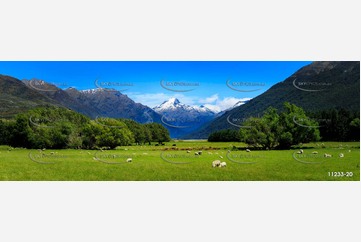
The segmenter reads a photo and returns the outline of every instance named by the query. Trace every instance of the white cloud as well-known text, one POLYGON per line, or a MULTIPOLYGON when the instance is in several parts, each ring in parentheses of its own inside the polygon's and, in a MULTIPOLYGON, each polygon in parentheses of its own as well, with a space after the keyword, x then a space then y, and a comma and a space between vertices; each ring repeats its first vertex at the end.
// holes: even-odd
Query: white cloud
POLYGON ((218 112, 226 110, 233 107, 234 105, 240 101, 247 101, 251 99, 252 98, 240 98, 230 97, 226 97, 222 99, 221 98, 217 98, 215 101, 203 104, 204 106, 216 112, 218 112))
POLYGON ((210 97, 203 99, 199 99, 199 102, 202 103, 212 103, 218 100, 219 99, 219 95, 217 94, 215 94, 210 97))

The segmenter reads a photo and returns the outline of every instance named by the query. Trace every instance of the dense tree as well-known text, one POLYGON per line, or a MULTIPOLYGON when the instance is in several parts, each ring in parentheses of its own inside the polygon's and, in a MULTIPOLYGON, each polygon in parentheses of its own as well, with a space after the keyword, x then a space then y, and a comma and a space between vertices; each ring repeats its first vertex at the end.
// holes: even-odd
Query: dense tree
POLYGON ((360 116, 359 112, 344 110, 346 109, 330 109, 319 112, 315 113, 310 113, 309 116, 313 118, 319 122, 321 139, 324 141, 360 141, 360 131, 359 122, 360 116))
POLYGON ((113 119, 109 118, 102 118, 95 121, 91 121, 84 127, 83 131, 84 139, 83 143, 85 147, 90 149, 106 147, 113 149, 118 146, 131 145, 134 141, 134 136, 125 123, 120 120, 113 119))
POLYGON ((213 142, 239 142, 240 140, 240 134, 237 130, 233 130, 227 129, 228 130, 223 130, 217 131, 213 133, 208 137, 208 141, 213 142))
POLYGON ((287 149, 294 145, 302 143, 307 143, 311 141, 318 141, 320 138, 319 126, 318 122, 308 117, 305 112, 302 108, 290 103, 286 102, 284 106, 285 111, 280 114, 279 123, 279 143, 278 147, 287 149))
POLYGON ((90 121, 89 119, 82 115, 64 108, 51 108, 38 108, 16 116, 14 124, 11 129, 11 133, 8 144, 16 147, 39 148, 55 148, 59 149, 64 148, 75 148, 81 145, 80 138, 80 132, 81 126, 90 121))
POLYGON ((147 140, 147 134, 148 134, 146 126, 143 125, 136 122, 136 121, 128 119, 122 119, 122 120, 127 126, 133 134, 134 136, 134 140, 137 145, 144 144, 147 140))
POLYGON ((252 117, 245 121, 242 126, 244 126, 240 130, 240 134, 241 140, 251 146, 257 147, 261 147, 265 149, 268 148, 270 149, 275 147, 279 144, 280 134, 281 134, 279 120, 280 118, 276 110, 272 108, 269 108, 261 118, 252 117))
POLYGON ((349 129, 350 127, 348 134, 348 139, 354 141, 360 141, 360 120, 359 118, 355 118, 350 122, 349 129))
POLYGON ((10 143, 11 135, 12 135, 12 131, 14 128, 15 124, 14 120, 1 120, 0 118, 0 145, 5 145, 10 143))
POLYGON ((169 131, 164 127, 160 124, 156 123, 147 123, 149 124, 145 124, 145 125, 151 133, 151 141, 153 142, 157 142, 160 144, 164 143, 162 142, 166 142, 170 141, 169 131))
POLYGON ((109 118, 99 118, 92 120, 80 114, 70 110, 62 108, 46 107, 48 108, 37 108, 21 114, 17 115, 14 120, 0 120, 0 144, 10 145, 15 147, 38 148, 51 148, 55 149, 72 148, 81 148, 96 149, 105 147, 113 149, 118 146, 132 145, 133 143, 142 144, 146 142, 157 142, 162 143, 170 140, 169 133, 162 125, 154 123, 148 124, 140 124, 132 120, 117 119, 109 118))
POLYGON ((319 139, 319 130, 316 122, 308 118, 302 108, 296 106, 296 105, 285 103, 283 112, 279 114, 276 109, 271 107, 267 109, 263 116, 259 118, 255 118, 253 117, 248 119, 244 122, 240 131, 241 140, 245 142, 250 146, 259 147, 266 149, 280 148, 281 149, 287 149, 296 144, 308 142, 319 139))

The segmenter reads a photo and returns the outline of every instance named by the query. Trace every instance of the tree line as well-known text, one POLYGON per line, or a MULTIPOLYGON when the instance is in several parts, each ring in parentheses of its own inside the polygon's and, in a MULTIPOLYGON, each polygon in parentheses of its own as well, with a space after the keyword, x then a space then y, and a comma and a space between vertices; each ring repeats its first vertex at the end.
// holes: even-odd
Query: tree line
POLYGON ((360 137, 359 133, 360 127, 359 112, 354 112, 341 109, 339 110, 335 109, 314 113, 306 113, 301 107, 285 102, 282 112, 270 107, 266 110, 262 117, 250 117, 244 122, 239 130, 222 130, 211 133, 207 141, 219 142, 232 141, 244 142, 251 146, 266 149, 288 149, 292 146, 313 141, 359 141, 360 137))
POLYGON ((103 118, 97 118, 92 120, 85 116, 68 109, 62 108, 44 107, 31 110, 25 113, 19 114, 13 119, 0 119, 0 145, 9 145, 13 147, 20 147, 36 149, 44 148, 59 149, 74 148, 95 149, 106 148, 113 149, 118 146, 122 146, 136 144, 140 145, 155 142, 161 143, 170 141, 169 131, 160 124, 155 123, 141 124, 131 120, 125 119, 103 118))

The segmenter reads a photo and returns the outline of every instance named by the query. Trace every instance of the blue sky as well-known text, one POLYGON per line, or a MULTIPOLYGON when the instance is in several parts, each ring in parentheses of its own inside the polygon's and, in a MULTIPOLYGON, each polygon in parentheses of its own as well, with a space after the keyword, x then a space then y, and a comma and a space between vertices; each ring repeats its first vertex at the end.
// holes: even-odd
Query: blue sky
POLYGON ((99 87, 116 88, 137 102, 153 107, 172 97, 176 97, 183 103, 191 105, 204 105, 216 111, 220 111, 233 106, 235 102, 256 97, 276 83, 284 80, 300 68, 312 62, 309 61, 9 61, 2 61, 0 65, 0 74, 13 76, 21 80, 36 78, 52 83, 63 89, 74 87, 81 90, 99 87))

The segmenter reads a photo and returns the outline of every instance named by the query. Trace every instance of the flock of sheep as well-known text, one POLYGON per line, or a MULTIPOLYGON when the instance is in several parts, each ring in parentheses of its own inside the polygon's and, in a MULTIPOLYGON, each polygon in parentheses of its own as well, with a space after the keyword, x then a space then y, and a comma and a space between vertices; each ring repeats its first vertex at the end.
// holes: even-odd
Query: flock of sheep
MULTIPOLYGON (((222 168, 227 166, 226 162, 223 162, 219 160, 215 160, 212 162, 212 166, 213 168, 218 167, 222 168)), ((196 151, 194 154, 195 156, 199 156, 202 155, 202 151, 196 151)), ((324 157, 328 158, 332 157, 332 155, 325 152, 324 157)), ((297 150, 297 154, 303 154, 304 152, 301 148, 298 152, 297 150)), ((341 153, 339 155, 340 158, 343 158, 345 154, 341 153)), ((127 161, 128 162, 132 162, 132 158, 128 158, 127 161)), ((317 151, 313 151, 312 154, 318 154, 318 152, 317 151)), ((244 150, 247 152, 251 152, 251 150, 249 149, 244 150)), ((189 150, 187 150, 187 153, 191 153, 191 151, 189 150)), ((347 151, 350 152, 351 152, 351 150, 347 151)), ((223 158, 222 156, 219 157, 223 158)), ((229 150, 228 153, 230 152, 229 150)))
MULTIPOLYGON (((222 162, 219 160, 215 160, 212 162, 212 166, 213 168, 217 167, 221 167, 219 168, 225 167, 227 166, 226 162, 222 162)), ((246 149, 246 152, 252 152, 248 149, 246 149)), ((228 153, 230 153, 230 150, 228 150, 228 153)), ((223 158, 222 156, 219 157, 223 158)))
MULTIPOLYGON (((331 154, 325 153, 324 152, 324 157, 327 158, 331 158, 332 156, 331 154)), ((300 150, 295 153, 299 154, 303 154, 304 152, 301 148, 300 150)), ((337 155, 341 158, 344 158, 344 154, 343 153, 339 153, 339 155, 337 155)), ((312 154, 318 154, 318 153, 317 151, 313 151, 312 154)), ((348 152, 351 152, 351 150, 348 150, 348 152)))
MULTIPOLYGON (((227 166, 226 162, 222 162, 219 160, 215 160, 212 162, 212 166, 213 168, 218 167, 225 167, 227 166)), ((203 152, 201 151, 197 151, 193 154, 196 156, 198 156, 202 155, 203 152)), ((191 151, 189 150, 187 150, 187 153, 191 153, 191 151)), ((223 158, 222 156, 219 157, 223 158)))
MULTIPOLYGON (((212 162, 212 166, 213 168, 218 167, 220 168, 225 167, 227 166, 226 162, 223 162, 219 160, 215 160, 212 162)), ((197 151, 193 154, 196 156, 202 155, 202 151, 197 151)), ((248 149, 246 149, 246 152, 250 152, 250 150, 248 149)), ((189 150, 187 150, 187 153, 191 153, 191 151, 189 150)), ((223 158, 221 155, 220 158, 223 158)), ((229 150, 228 153, 230 152, 229 150)))
MULTIPOLYGON (((226 162, 223 162, 219 160, 215 160, 212 162, 212 166, 213 168, 218 167, 222 168, 227 166, 226 162)), ((198 156, 202 155, 203 152, 201 151, 197 151, 193 154, 196 156, 198 156)), ((295 153, 299 154, 303 154, 304 153, 303 149, 301 149, 295 153)), ((324 156, 324 157, 329 158, 333 156, 330 154, 325 153, 324 156)), ((341 153, 339 155, 340 158, 343 158, 345 154, 341 153)), ((128 162, 132 162, 132 158, 129 158, 125 161, 128 162)), ((313 151, 312 154, 318 154, 318 152, 317 151, 313 151)), ((246 148, 246 152, 251 152, 251 150, 247 149, 246 148)), ((191 151, 189 150, 187 150, 187 153, 191 153, 191 151)), ((219 157, 223 158, 222 156, 219 157)), ((348 151, 351 152, 351 150, 348 151)), ((230 152, 229 150, 228 153, 230 152)))

